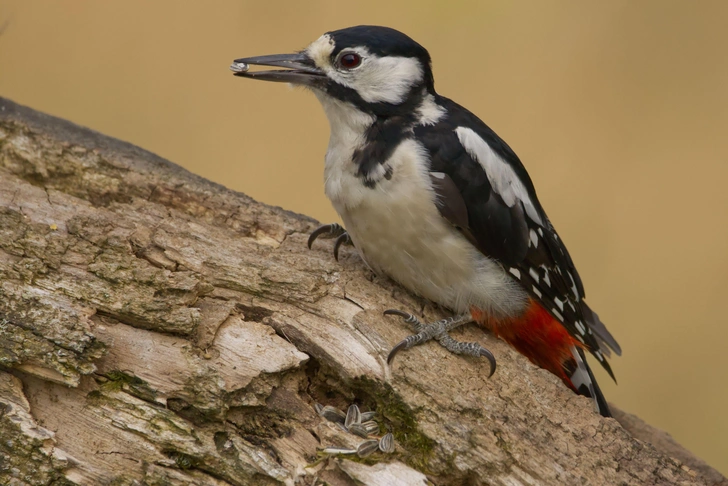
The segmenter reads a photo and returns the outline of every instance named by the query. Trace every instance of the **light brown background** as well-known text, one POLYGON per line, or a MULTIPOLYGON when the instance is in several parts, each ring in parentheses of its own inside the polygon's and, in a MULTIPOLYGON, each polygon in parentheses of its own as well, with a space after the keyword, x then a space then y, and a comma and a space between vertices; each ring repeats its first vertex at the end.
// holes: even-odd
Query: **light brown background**
POLYGON ((227 70, 232 58, 297 50, 326 31, 363 23, 385 24, 404 31, 426 46, 433 56, 437 89, 480 115, 516 150, 529 170, 545 208, 570 249, 586 285, 590 305, 597 310, 624 348, 624 357, 612 360, 620 386, 596 370, 608 399, 664 429, 724 473, 728 473, 728 321, 725 310, 728 289, 728 2, 651 0, 598 2, 558 1, 494 1, 448 2, 431 0, 342 2, 337 0, 176 2, 171 0, 63 1, 0 0, 0 81, 0 95, 145 147, 191 170, 265 202, 330 221, 337 219, 322 190, 322 163, 329 127, 313 95, 284 86, 234 78, 227 70))

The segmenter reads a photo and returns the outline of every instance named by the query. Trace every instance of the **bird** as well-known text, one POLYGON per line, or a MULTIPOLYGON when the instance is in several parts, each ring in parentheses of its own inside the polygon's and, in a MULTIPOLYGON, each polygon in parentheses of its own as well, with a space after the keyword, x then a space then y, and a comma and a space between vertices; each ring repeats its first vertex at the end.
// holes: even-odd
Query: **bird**
POLYGON ((309 247, 319 235, 336 236, 335 258, 341 244, 352 243, 372 272, 391 278, 410 291, 451 311, 453 316, 431 323, 423 323, 413 314, 399 310, 386 310, 385 314, 399 316, 416 331, 394 347, 387 358, 389 363, 399 351, 434 340, 453 353, 485 357, 490 361, 490 377, 496 369, 494 354, 479 344, 459 342, 448 334, 454 328, 473 322, 500 337, 535 364, 553 373, 575 392, 593 399, 595 411, 606 417, 612 414, 585 357, 588 351, 616 381, 607 357, 622 353, 618 343, 585 301, 584 287, 570 255, 539 202, 532 180, 518 156, 502 138, 472 112, 436 92, 431 57, 426 49, 404 33, 384 26, 361 25, 328 32, 299 52, 235 59, 230 68, 235 76, 266 81, 283 82, 309 89, 318 99, 330 123, 330 137, 324 164, 324 192, 345 225, 323 225, 310 235, 309 247), (268 66, 276 69, 251 70, 251 66, 268 66))

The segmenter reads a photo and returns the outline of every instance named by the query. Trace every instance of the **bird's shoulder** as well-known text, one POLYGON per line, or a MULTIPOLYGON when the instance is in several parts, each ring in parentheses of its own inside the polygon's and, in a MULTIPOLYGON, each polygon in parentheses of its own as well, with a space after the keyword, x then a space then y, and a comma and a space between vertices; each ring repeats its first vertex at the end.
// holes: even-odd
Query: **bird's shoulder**
POLYGON ((450 99, 442 96, 437 96, 434 103, 443 108, 443 114, 436 122, 416 125, 413 130, 415 136, 428 150, 432 154, 436 155, 434 163, 458 170, 465 171, 470 175, 477 169, 483 170, 483 166, 471 156, 469 164, 462 155, 466 150, 458 136, 458 130, 471 130, 486 144, 503 163, 510 167, 521 182, 525 185, 529 195, 534 202, 538 204, 538 199, 531 179, 523 164, 515 152, 499 135, 477 116, 466 108, 450 99))
POLYGON ((510 146, 479 118, 464 107, 444 97, 438 97, 436 101, 443 109, 443 115, 434 123, 416 125, 413 129, 413 135, 428 152, 429 171, 439 175, 446 185, 457 187, 457 193, 450 194, 451 198, 459 197, 467 208, 470 230, 484 253, 506 264, 515 264, 525 259, 528 248, 530 227, 544 228, 548 227, 546 215, 539 201, 531 179, 522 163, 510 146))

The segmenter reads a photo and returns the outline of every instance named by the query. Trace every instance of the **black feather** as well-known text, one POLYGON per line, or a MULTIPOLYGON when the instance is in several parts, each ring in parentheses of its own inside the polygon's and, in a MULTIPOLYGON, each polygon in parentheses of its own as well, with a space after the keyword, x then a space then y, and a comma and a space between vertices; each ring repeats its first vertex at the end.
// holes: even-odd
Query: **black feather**
POLYGON ((620 348, 606 328, 584 302, 584 291, 582 282, 565 245, 552 226, 539 202, 530 178, 518 157, 508 145, 484 123, 469 111, 446 98, 437 96, 436 100, 448 113, 434 125, 422 125, 414 127, 414 135, 425 147, 430 154, 431 171, 446 174, 459 191, 440 192, 435 185, 441 214, 464 232, 484 254, 498 261, 517 278, 529 294, 565 326, 571 335, 579 339, 613 377, 612 370, 602 351, 604 343, 619 354, 620 348), (530 214, 519 199, 510 207, 491 184, 482 165, 470 155, 462 145, 455 130, 459 127, 467 127, 481 137, 504 163, 508 164, 525 188, 532 207, 530 214), (452 218, 453 208, 462 206, 466 208, 468 225, 463 228, 461 215, 456 221, 452 218))
MULTIPOLYGON (((405 117, 394 116, 387 118, 378 118, 368 129, 366 133, 366 143, 354 151, 352 158, 353 163, 358 167, 356 175, 362 179, 365 186, 372 188, 376 186, 376 182, 371 175, 379 165, 385 164, 397 147, 405 138, 406 128, 408 121, 405 117)), ((385 165, 384 178, 391 179, 393 169, 389 166, 385 165)))

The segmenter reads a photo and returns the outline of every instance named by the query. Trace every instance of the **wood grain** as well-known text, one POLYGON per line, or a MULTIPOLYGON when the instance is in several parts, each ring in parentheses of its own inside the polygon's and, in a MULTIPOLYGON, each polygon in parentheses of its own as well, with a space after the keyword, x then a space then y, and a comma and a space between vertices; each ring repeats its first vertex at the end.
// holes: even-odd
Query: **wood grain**
POLYGON ((410 331, 396 318, 381 316, 387 307, 422 312, 424 319, 438 319, 444 313, 370 272, 351 248, 343 248, 341 264, 333 260, 330 241, 318 240, 311 252, 306 247, 307 234, 317 225, 312 219, 265 205, 196 176, 144 150, 0 99, 0 404, 0 483, 5 484, 317 484, 559 484, 728 484, 724 478, 673 442, 667 448, 664 436, 642 422, 637 439, 616 420, 597 416, 587 399, 572 394, 552 375, 535 367, 503 343, 475 328, 461 329, 458 338, 483 342, 498 358, 497 374, 486 380, 487 362, 451 355, 434 343, 400 354, 390 369, 384 360, 389 349, 410 331), (377 453, 365 459, 322 458, 316 449, 360 440, 319 417, 313 408, 316 402, 344 409, 351 403, 376 412, 382 431, 393 431, 398 448, 392 456, 377 453))

